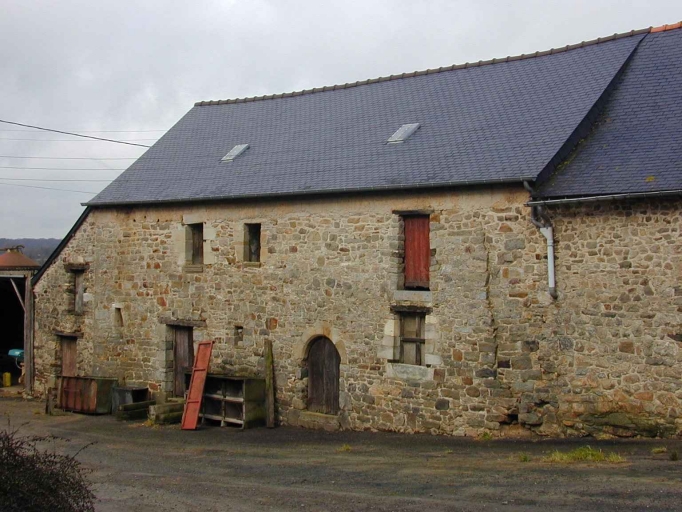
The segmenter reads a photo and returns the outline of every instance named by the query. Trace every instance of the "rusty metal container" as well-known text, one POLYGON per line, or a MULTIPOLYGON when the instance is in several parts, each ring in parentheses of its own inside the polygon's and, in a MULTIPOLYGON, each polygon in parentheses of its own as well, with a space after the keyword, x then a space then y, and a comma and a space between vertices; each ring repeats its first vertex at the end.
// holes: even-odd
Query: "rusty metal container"
POLYGON ((91 377, 61 377, 59 384, 59 408, 69 411, 91 414, 110 414, 112 407, 112 397, 113 389, 117 384, 119 380, 113 378, 91 377))

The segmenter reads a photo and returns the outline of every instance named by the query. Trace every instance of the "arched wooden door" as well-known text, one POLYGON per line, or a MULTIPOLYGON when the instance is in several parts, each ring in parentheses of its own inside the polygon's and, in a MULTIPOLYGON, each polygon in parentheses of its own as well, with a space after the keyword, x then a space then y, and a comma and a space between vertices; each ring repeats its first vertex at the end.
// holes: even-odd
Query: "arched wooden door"
POLYGON ((340 356, 334 344, 327 337, 320 337, 312 340, 308 353, 307 361, 308 369, 308 410, 328 414, 337 414, 339 407, 339 394, 340 356))

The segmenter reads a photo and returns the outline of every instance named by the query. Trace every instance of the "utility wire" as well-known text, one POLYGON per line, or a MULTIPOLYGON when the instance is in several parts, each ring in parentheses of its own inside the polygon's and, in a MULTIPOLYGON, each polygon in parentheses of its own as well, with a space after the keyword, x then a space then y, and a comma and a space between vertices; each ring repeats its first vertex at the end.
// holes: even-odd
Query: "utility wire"
MULTIPOLYGON (((143 133, 160 132, 164 132, 168 130, 158 129, 160 130, 78 130, 78 132, 83 133, 143 133)), ((0 129, 0 132, 10 132, 29 133, 33 132, 30 130, 24 130, 4 129, 0 129)))
POLYGON ((57 133, 91 139, 96 140, 104 141, 121 144, 143 147, 148 148, 150 146, 129 142, 92 136, 69 132, 57 130, 14 122, 4 120, 0 119, 0 123, 8 124, 50 132, 57 133))
POLYGON ((4 158, 21 159, 38 159, 61 160, 135 160, 140 157, 105 157, 101 158, 91 157, 54 157, 32 156, 16 156, 0 155, 0 159, 4 158))
POLYGON ((97 195, 99 192, 93 192, 77 190, 64 189, 58 188, 46 187, 31 185, 13 184, 0 182, 0 186, 11 186, 18 187, 39 189, 48 190, 68 192, 80 193, 92 195, 97 195))
MULTIPOLYGON (((107 140, 98 140, 90 141, 92 140, 66 139, 51 139, 29 138, 0 138, 0 141, 24 141, 47 142, 111 142, 107 140)), ((126 141, 117 141, 123 143, 135 141, 154 141, 159 140, 154 138, 145 138, 141 139, 133 139, 126 141)))
POLYGON ((71 168, 65 168, 43 167, 26 167, 4 166, 0 166, 0 169, 26 170, 42 170, 65 171, 122 171, 127 170, 123 168, 119 169, 89 168, 81 168, 77 169, 71 168))
POLYGON ((12 178, 0 177, 0 181, 21 181, 44 182, 109 182, 114 181, 111 179, 49 179, 27 178, 12 178))

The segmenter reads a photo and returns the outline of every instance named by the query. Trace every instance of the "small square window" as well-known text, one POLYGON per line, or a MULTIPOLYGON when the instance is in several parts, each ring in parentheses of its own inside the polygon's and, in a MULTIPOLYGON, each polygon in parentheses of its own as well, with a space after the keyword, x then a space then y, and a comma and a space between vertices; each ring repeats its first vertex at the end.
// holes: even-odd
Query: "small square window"
POLYGON ((261 223, 256 224, 245 224, 244 234, 245 232, 244 249, 244 261, 249 262, 260 262, 261 242, 260 240, 261 236, 261 223))
POLYGON ((400 362, 406 364, 418 365, 422 366, 426 363, 424 362, 425 330, 425 313, 400 313, 400 362))
POLYGON ((239 345, 243 342, 243 338, 244 330, 242 325, 235 325, 234 328, 234 337, 233 335, 234 342, 235 347, 239 345))

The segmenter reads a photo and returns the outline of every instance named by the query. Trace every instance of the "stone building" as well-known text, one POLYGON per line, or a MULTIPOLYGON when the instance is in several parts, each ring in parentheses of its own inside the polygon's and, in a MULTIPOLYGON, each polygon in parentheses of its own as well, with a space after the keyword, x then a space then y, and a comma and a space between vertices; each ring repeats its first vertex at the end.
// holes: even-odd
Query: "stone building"
POLYGON ((184 387, 178 376, 191 361, 193 341, 214 340, 212 371, 246 375, 262 375, 264 340, 273 340, 278 419, 282 424, 466 435, 526 428, 546 435, 676 435, 682 428, 682 243, 679 238, 682 218, 682 31, 679 24, 621 34, 549 51, 272 96, 199 103, 131 167, 89 203, 82 217, 35 279, 35 389, 42 394, 62 372, 119 378, 121 382, 147 385, 156 394, 180 394, 184 387))

